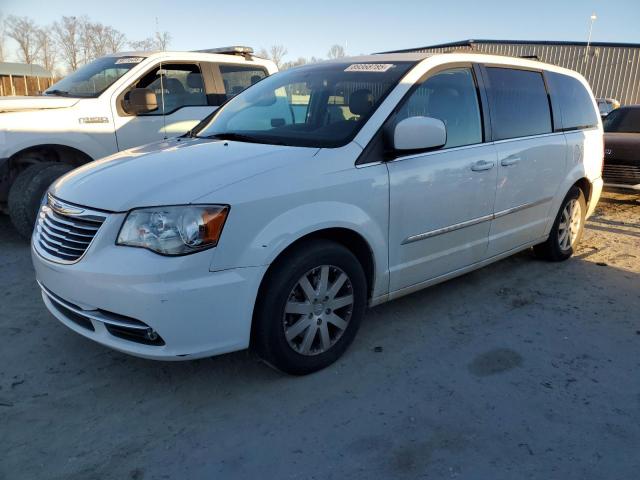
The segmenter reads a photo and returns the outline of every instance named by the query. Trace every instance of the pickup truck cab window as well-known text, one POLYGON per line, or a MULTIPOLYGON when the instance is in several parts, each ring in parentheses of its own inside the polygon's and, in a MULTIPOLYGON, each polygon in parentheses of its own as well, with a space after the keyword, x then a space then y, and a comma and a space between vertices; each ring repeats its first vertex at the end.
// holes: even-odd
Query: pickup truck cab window
POLYGON ((220 64, 219 68, 223 83, 226 97, 231 98, 240 93, 250 86, 253 85, 267 76, 266 71, 262 68, 251 66, 227 64, 229 65, 220 64))

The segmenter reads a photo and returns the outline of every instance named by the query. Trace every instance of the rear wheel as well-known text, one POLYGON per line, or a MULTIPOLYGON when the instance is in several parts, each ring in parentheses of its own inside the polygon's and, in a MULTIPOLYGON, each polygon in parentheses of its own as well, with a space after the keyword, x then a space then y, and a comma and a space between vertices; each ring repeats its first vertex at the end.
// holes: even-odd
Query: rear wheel
POLYGON ((338 359, 353 341, 366 307, 367 284, 364 272, 356 257, 342 245, 329 241, 313 241, 296 248, 278 263, 266 278, 256 310, 253 344, 259 355, 269 364, 284 372, 292 374, 307 374, 324 368, 338 359))
POLYGON ((25 239, 30 239, 42 199, 49 186, 59 177, 73 169, 71 165, 54 162, 41 162, 29 166, 17 176, 10 189, 8 199, 8 209, 11 220, 18 233, 25 239))
POLYGON ((534 247, 534 251, 538 257, 553 261, 562 261, 567 259, 572 256, 579 243, 583 233, 587 208, 585 198, 582 190, 577 187, 573 187, 564 199, 556 218, 547 241, 534 247))

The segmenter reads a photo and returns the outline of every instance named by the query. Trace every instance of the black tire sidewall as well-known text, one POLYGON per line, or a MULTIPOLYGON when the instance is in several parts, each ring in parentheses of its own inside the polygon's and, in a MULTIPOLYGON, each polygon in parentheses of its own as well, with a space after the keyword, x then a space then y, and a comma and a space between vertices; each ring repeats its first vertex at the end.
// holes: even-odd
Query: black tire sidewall
POLYGON ((554 256, 560 259, 566 259, 572 256, 574 252, 574 247, 578 245, 581 239, 583 234, 586 215, 586 201, 581 189, 573 187, 568 193, 563 201, 553 225, 550 237, 550 246, 554 256), (571 200, 576 200, 579 202, 581 209, 581 220, 579 232, 574 243, 570 246, 568 250, 563 250, 560 246, 558 232, 564 209, 571 200))
POLYGON ((323 368, 336 361, 345 351, 354 339, 366 309, 367 293, 367 282, 363 269, 356 257, 342 245, 329 241, 315 241, 293 251, 279 262, 265 279, 267 283, 265 288, 261 290, 261 297, 258 301, 258 305, 254 335, 254 345, 260 356, 268 363, 280 370, 292 374, 307 374, 323 368), (349 276, 353 288, 354 304, 349 325, 336 344, 327 351, 317 355, 309 356, 302 355, 294 351, 286 340, 282 321, 286 302, 291 291, 303 274, 316 267, 327 264, 333 265, 343 270, 349 276))
POLYGON ((12 223, 19 234, 26 239, 30 238, 37 215, 43 196, 51 184, 60 177, 73 169, 71 165, 52 162, 43 162, 30 166, 20 173, 12 185, 8 196, 8 208, 12 223))

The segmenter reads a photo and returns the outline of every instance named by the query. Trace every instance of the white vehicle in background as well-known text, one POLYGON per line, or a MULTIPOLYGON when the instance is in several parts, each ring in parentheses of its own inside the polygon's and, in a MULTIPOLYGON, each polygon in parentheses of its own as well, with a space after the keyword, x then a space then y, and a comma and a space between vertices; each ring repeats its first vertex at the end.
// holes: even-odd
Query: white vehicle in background
POLYGON ((273 62, 253 56, 249 47, 228 47, 192 52, 137 52, 112 54, 98 59, 59 81, 37 97, 0 97, 0 209, 8 212, 18 232, 26 238, 30 237, 43 193, 54 180, 75 167, 126 149, 185 134, 225 101, 278 69, 273 62))
POLYGON ((586 219, 594 210, 602 190, 603 134, 596 103, 584 78, 572 71, 529 60, 469 53, 446 54, 386 54, 342 59, 296 68, 271 76, 231 100, 187 137, 170 140, 164 150, 137 148, 78 168, 55 183, 49 191, 47 204, 42 206, 32 240, 32 257, 46 308, 67 327, 104 345, 149 359, 180 360, 215 355, 252 346, 266 362, 286 372, 303 375, 335 362, 353 340, 367 306, 379 304, 473 270, 530 247, 541 257, 557 262, 571 257, 580 240, 586 219))

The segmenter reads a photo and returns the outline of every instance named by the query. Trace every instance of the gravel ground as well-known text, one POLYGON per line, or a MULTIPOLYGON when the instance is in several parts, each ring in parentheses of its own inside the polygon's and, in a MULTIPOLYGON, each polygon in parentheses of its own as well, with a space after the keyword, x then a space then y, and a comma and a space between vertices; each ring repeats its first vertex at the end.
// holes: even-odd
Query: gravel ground
POLYGON ((606 193, 589 223, 578 256, 560 265, 537 261, 527 252, 446 283, 370 310, 352 347, 335 366, 303 378, 286 377, 264 366, 244 352, 186 363, 160 363, 133 358, 102 347, 71 332, 46 312, 36 286, 27 246, 14 235, 5 216, 0 221, 0 479, 204 479, 225 478, 338 479, 405 478, 626 480, 639 477, 640 467, 640 196, 606 193))

